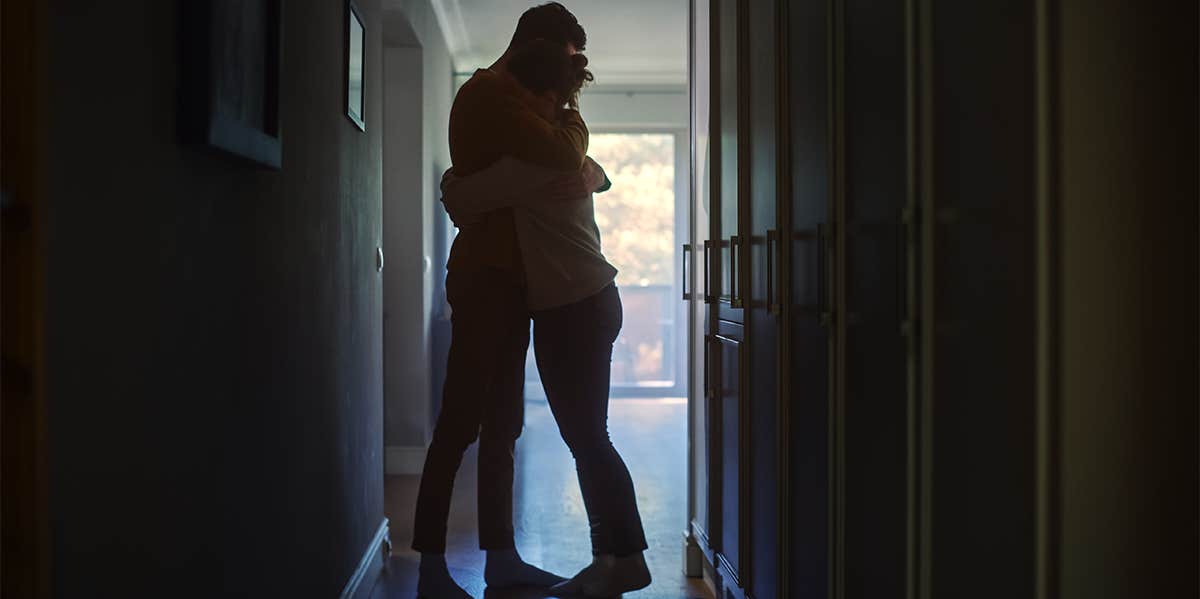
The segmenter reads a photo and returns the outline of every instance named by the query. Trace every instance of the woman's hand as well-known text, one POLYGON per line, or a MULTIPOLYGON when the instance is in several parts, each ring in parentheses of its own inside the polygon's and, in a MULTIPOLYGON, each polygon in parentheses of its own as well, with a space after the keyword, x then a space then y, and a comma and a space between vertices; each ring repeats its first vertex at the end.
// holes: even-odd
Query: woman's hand
POLYGON ((603 169, 590 156, 586 157, 581 171, 583 182, 589 193, 593 193, 600 190, 606 183, 607 177, 603 169))

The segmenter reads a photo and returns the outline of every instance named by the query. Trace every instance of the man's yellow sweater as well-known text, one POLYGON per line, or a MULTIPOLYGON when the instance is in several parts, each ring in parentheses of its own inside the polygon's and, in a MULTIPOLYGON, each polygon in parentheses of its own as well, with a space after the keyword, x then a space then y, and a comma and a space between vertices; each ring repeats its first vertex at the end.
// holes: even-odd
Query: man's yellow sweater
MULTIPOLYGON (((581 168, 588 148, 588 129, 577 111, 567 111, 561 123, 551 123, 539 116, 532 107, 530 94, 507 76, 481 68, 458 91, 451 110, 449 128, 449 147, 455 172, 460 176, 466 176, 486 168, 505 156, 558 170, 576 171, 581 168)), ((489 267, 521 272, 521 260, 511 207, 490 212, 481 222, 461 229, 452 246, 448 268, 461 270, 489 267)))

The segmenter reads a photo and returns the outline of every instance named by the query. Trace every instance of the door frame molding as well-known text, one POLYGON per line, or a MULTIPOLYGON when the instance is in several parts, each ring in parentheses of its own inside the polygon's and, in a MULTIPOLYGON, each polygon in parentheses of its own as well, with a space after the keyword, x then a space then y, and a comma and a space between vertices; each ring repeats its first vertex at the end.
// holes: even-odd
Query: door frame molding
POLYGON ((1035 207, 1037 255, 1036 272, 1037 363, 1036 432, 1037 454, 1036 491, 1036 534, 1035 591, 1037 599, 1051 599, 1059 594, 1061 477, 1059 440, 1061 407, 1059 370, 1061 306, 1059 289, 1061 274, 1059 243, 1059 175, 1058 171, 1059 139, 1058 100, 1055 84, 1059 79, 1059 58, 1057 50, 1058 4, 1056 0, 1035 0, 1036 92, 1036 170, 1035 207))

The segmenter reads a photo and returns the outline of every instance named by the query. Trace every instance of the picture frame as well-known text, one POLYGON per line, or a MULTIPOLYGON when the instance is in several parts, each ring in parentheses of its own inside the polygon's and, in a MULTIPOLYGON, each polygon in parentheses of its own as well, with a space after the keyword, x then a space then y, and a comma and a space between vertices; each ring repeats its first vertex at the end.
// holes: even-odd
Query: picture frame
POLYGON ((367 41, 367 33, 361 12, 353 1, 348 0, 346 4, 345 76, 346 115, 360 130, 365 132, 365 49, 367 41))
POLYGON ((260 166, 279 170, 282 165, 282 141, 280 117, 280 79, 282 52, 281 0, 189 0, 180 4, 180 31, 179 134, 184 143, 205 146, 260 166))

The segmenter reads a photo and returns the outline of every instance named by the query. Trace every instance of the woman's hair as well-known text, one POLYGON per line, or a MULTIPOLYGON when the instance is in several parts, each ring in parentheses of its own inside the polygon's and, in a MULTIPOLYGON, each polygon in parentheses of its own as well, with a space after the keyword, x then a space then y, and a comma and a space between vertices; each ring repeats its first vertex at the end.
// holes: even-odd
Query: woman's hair
POLYGON ((574 110, 578 108, 579 93, 583 85, 594 80, 592 73, 587 69, 588 60, 584 54, 569 55, 564 45, 545 39, 537 39, 518 48, 509 59, 507 69, 520 84, 532 92, 539 95, 548 91, 553 92, 559 104, 569 104, 574 110))

